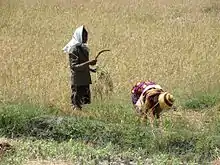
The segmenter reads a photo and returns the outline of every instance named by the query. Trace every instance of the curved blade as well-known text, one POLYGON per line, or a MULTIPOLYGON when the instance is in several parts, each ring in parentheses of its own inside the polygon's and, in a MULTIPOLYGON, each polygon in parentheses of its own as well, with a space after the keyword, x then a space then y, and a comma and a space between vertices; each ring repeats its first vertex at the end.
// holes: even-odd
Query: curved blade
POLYGON ((99 55, 103 53, 104 52, 109 51, 111 50, 105 49, 107 50, 102 50, 96 55, 95 59, 96 59, 100 56, 99 55))

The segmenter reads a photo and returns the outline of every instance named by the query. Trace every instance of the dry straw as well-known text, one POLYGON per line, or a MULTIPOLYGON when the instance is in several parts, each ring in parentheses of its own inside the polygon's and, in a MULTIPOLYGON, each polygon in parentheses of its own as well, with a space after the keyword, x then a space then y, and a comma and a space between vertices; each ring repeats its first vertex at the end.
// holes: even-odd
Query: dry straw
POLYGON ((138 1, 128 0, 107 0, 103 1, 99 0, 91 1, 47 0, 49 1, 37 0, 10 0, 6 1, 0 1, 0 75, 0 97, 1 101, 16 100, 26 100, 38 103, 53 104, 63 108, 68 107, 70 102, 69 98, 70 94, 68 57, 62 52, 62 48, 70 38, 73 31, 79 25, 83 24, 89 29, 89 45, 91 49, 91 59, 97 51, 106 48, 111 49, 111 55, 105 56, 100 56, 99 65, 103 65, 111 75, 111 78, 114 83, 114 93, 123 92, 126 98, 129 94, 131 86, 137 81, 150 79, 156 81, 171 92, 177 94, 182 97, 190 96, 197 91, 213 91, 220 84, 219 80, 220 62, 219 24, 218 1, 203 0, 187 1, 160 0, 158 1, 151 0, 147 1, 143 0, 138 1))

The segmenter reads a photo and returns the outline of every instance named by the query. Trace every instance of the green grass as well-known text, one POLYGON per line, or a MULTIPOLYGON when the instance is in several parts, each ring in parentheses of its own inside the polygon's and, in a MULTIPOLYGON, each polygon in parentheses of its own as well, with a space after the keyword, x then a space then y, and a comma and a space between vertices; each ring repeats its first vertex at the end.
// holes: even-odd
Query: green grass
POLYGON ((135 150, 129 150, 123 151, 120 149, 109 143, 104 147, 98 147, 94 148, 82 143, 76 142, 73 140, 66 141, 59 143, 55 141, 51 141, 26 139, 21 139, 23 140, 18 140, 13 142, 14 146, 17 148, 15 152, 7 154, 2 161, 1 164, 21 164, 28 160, 46 160, 51 161, 66 160, 67 162, 71 162, 85 164, 92 164, 104 162, 131 162, 129 161, 136 162, 142 164, 146 162, 152 162, 158 164, 163 162, 164 163, 170 162, 178 164, 181 160, 176 157, 161 153, 156 154, 147 159, 147 154, 143 149, 135 150))
MULTIPOLYGON (((113 121, 106 120, 102 120, 98 117, 84 116, 86 117, 69 116, 58 114, 56 110, 51 110, 46 108, 28 105, 17 104, 1 105, 0 114, 0 133, 2 137, 15 139, 11 142, 15 144, 15 152, 9 152, 4 158, 2 162, 14 164, 23 162, 26 160, 67 160, 73 162, 81 161, 85 163, 88 162, 92 164, 103 161, 125 161, 132 160, 141 164, 148 159, 156 164, 164 163, 179 164, 182 162, 189 163, 200 163, 209 162, 215 159, 219 156, 220 142, 220 131, 219 127, 220 119, 219 117, 214 120, 203 127, 202 130, 192 126, 183 118, 177 121, 167 118, 164 121, 164 131, 162 132, 156 128, 153 131, 148 125, 144 126, 127 117, 121 119, 113 118, 113 121)), ((110 114, 117 112, 117 108, 122 111, 126 111, 128 106, 123 105, 110 106, 113 112, 107 111, 110 114)), ((96 110, 104 109, 107 104, 97 106, 96 110)))
POLYGON ((211 93, 212 94, 208 93, 200 93, 202 92, 198 93, 194 94, 195 95, 191 97, 184 102, 184 107, 194 109, 198 109, 200 110, 205 108, 209 108, 214 106, 219 102, 220 98, 219 92, 211 93))

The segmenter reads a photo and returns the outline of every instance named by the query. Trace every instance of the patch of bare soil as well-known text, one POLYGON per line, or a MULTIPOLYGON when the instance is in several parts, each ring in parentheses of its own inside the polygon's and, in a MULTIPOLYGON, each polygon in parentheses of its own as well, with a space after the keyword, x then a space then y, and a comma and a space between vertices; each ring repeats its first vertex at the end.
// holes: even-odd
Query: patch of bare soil
POLYGON ((0 139, 0 161, 1 159, 4 155, 6 152, 12 151, 13 148, 11 144, 4 139, 0 139))

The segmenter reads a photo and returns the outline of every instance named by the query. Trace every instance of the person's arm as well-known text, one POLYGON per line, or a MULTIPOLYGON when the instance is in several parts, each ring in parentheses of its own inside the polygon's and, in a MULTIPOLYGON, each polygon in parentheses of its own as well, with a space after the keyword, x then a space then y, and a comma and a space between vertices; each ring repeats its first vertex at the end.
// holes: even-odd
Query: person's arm
POLYGON ((95 68, 93 69, 94 68, 89 68, 89 69, 91 72, 96 73, 96 69, 95 68))
POLYGON ((74 50, 73 53, 69 54, 70 64, 71 69, 75 71, 81 71, 87 68, 89 64, 90 65, 95 65, 97 61, 95 60, 85 61, 87 62, 81 63, 79 65, 78 55, 74 50))

